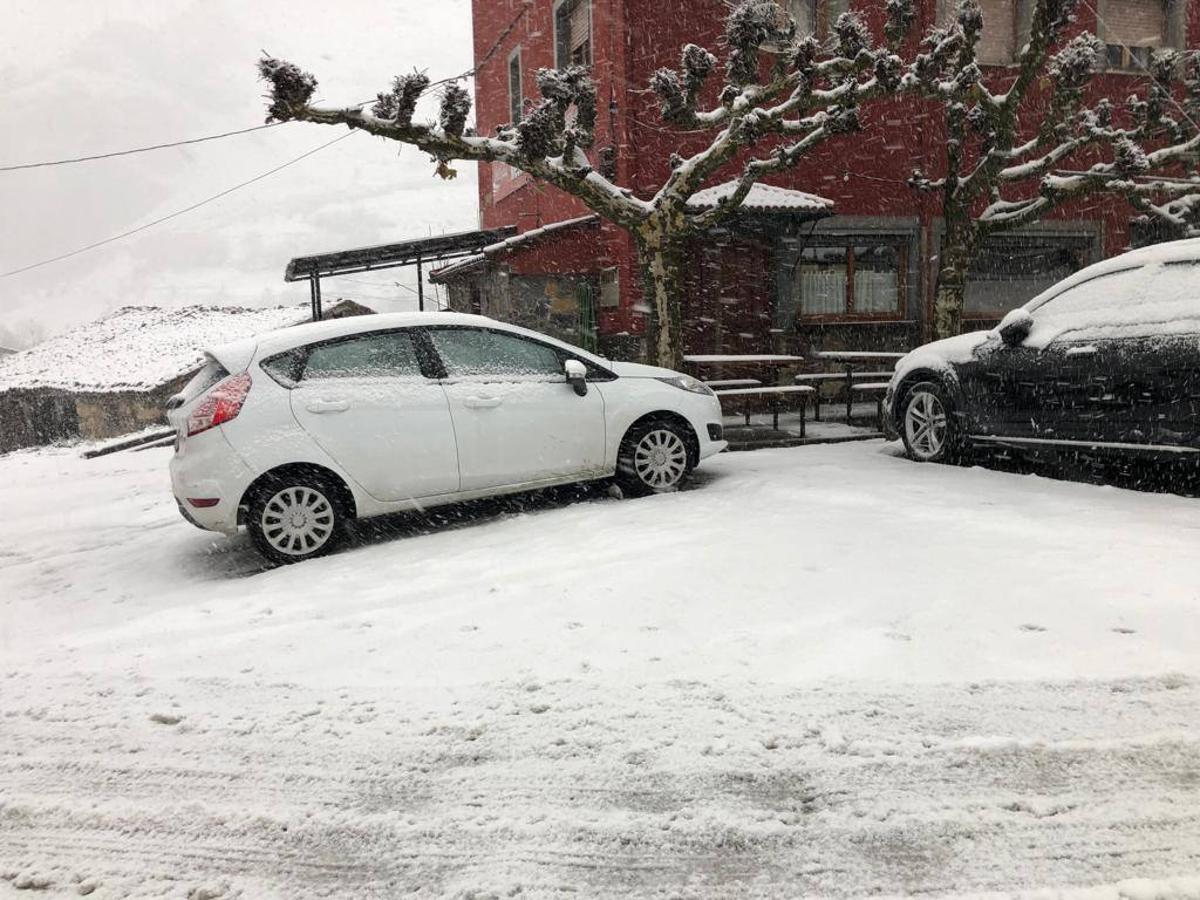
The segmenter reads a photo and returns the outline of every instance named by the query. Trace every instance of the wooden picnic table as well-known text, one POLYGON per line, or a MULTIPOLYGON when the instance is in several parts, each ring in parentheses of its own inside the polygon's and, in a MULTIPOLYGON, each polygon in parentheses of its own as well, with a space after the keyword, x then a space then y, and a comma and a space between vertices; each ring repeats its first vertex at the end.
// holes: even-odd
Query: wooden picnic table
POLYGON ((819 358, 835 360, 878 360, 885 359, 898 360, 908 354, 899 352, 865 351, 821 351, 816 354, 819 358))
MULTIPOLYGON (((712 370, 713 377, 704 378, 705 383, 716 390, 718 398, 736 399, 748 402, 743 409, 747 427, 750 423, 750 400, 761 400, 769 406, 773 419, 773 427, 778 431, 781 406, 786 398, 794 397, 801 400, 801 430, 803 435, 804 425, 804 404, 807 394, 815 392, 808 386, 764 384, 756 378, 728 377, 730 368, 735 374, 749 366, 758 369, 782 368, 799 364, 805 359, 801 356, 789 354, 690 354, 684 356, 684 361, 694 367, 712 370)), ((772 382, 778 381, 778 375, 773 375, 772 382)))
MULTIPOLYGON (((886 388, 886 383, 878 382, 870 384, 854 385, 854 365, 856 361, 877 363, 885 360, 898 361, 906 353, 877 351, 821 351, 816 354, 818 358, 840 363, 844 366, 845 373, 846 417, 847 424, 851 422, 854 397, 857 392, 875 392, 879 394, 877 401, 878 417, 882 419, 882 390, 886 388)), ((887 373, 872 372, 870 377, 875 378, 888 375, 887 373)), ((815 414, 819 419, 819 402, 815 414)))
POLYGON ((775 364, 784 365, 802 362, 805 358, 797 355, 777 354, 694 354, 684 356, 684 361, 697 365, 775 364))

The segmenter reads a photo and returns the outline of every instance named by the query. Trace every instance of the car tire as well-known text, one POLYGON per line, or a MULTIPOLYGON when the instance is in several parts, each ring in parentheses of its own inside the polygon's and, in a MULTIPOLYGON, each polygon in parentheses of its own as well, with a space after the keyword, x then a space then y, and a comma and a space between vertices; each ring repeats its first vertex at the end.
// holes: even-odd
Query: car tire
POLYGON ((949 395, 942 384, 931 381, 921 381, 908 388, 902 401, 899 431, 909 458, 919 462, 953 463, 959 459, 962 451, 961 440, 949 395))
POLYGON ((616 483, 625 496, 643 496, 648 494, 673 492, 683 485, 695 464, 689 445, 689 435, 683 426, 668 419, 652 419, 636 423, 627 432, 618 450, 616 483))
POLYGON ((248 532, 257 551, 268 560, 277 564, 290 564, 322 556, 333 550, 343 537, 346 516, 337 491, 318 475, 297 474, 272 479, 257 490, 248 507, 246 521, 248 532))

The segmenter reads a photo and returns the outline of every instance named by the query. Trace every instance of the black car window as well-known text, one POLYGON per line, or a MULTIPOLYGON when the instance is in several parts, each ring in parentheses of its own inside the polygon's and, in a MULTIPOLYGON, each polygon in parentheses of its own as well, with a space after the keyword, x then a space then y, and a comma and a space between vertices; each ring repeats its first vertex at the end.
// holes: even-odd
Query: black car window
POLYGON ((1085 341, 1102 337, 1120 323, 1134 319, 1143 312, 1147 281, 1145 266, 1100 275, 1066 290, 1032 310, 1034 324, 1026 344, 1033 347, 1043 347, 1055 340, 1085 341))
POLYGON ((434 328, 428 332, 435 349, 442 360, 448 377, 502 377, 564 378, 562 357, 558 351, 547 345, 510 333, 473 328, 434 328))
POLYGON ((298 379, 305 355, 303 348, 297 348, 267 358, 260 363, 260 367, 278 383, 287 388, 293 387, 298 379))
POLYGON ((421 367, 412 335, 407 332, 384 332, 360 335, 350 338, 313 345, 309 349, 301 378, 305 381, 335 378, 421 376, 421 367))

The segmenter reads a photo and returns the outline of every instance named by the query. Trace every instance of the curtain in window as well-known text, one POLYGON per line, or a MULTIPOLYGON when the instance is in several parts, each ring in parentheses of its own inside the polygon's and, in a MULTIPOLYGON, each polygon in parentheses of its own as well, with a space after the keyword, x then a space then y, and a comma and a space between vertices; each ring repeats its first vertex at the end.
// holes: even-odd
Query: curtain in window
POLYGON ((555 20, 556 66, 562 68, 571 65, 591 65, 590 16, 590 0, 565 0, 555 9, 555 20))
POLYGON ((977 51, 977 58, 981 63, 1006 64, 1013 60, 1016 40, 1017 13, 1016 0, 981 0, 980 5, 983 16, 984 25, 977 51))
POLYGON ((1106 2, 1101 9, 1105 43, 1133 47, 1161 47, 1167 43, 1167 4, 1162 0, 1120 0, 1120 2, 1106 2))
POLYGON ((785 4, 788 11, 795 23, 797 36, 803 37, 815 33, 817 26, 815 11, 816 0, 785 0, 785 4))
POLYGON ((512 56, 509 62, 510 121, 515 124, 521 120, 523 102, 520 52, 512 56))
POLYGON ((795 281, 798 311, 801 316, 837 315, 845 314, 848 283, 848 256, 846 247, 809 247, 802 251, 796 268, 795 281))
POLYGON ((586 0, 575 0, 569 15, 569 28, 568 53, 571 63, 579 65, 590 65, 591 61, 590 34, 590 2, 586 0))
POLYGON ((897 247, 893 245, 855 245, 854 250, 854 268, 853 291, 855 313, 883 313, 892 314, 898 312, 899 294, 899 261, 897 247))

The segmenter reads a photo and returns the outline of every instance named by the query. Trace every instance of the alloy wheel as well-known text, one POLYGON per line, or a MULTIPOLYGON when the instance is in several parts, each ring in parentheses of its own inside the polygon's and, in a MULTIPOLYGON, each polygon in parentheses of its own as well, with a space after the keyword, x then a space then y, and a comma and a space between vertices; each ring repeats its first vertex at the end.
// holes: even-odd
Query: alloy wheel
POLYGON ((682 480, 687 468, 687 449, 681 437, 672 430, 656 428, 643 436, 634 449, 633 460, 634 468, 640 480, 649 487, 656 490, 664 490, 675 486, 682 480))
POLYGON ((282 489, 269 499, 263 508, 260 523, 263 537, 273 549, 289 556, 305 556, 313 553, 326 544, 332 535, 335 522, 332 504, 321 492, 310 487, 296 486, 282 489))
POLYGON ((918 391, 913 394, 906 409, 905 416, 905 427, 908 444, 913 454, 922 460, 931 460, 936 458, 944 449, 948 435, 948 421, 944 406, 937 395, 928 391, 918 391))

